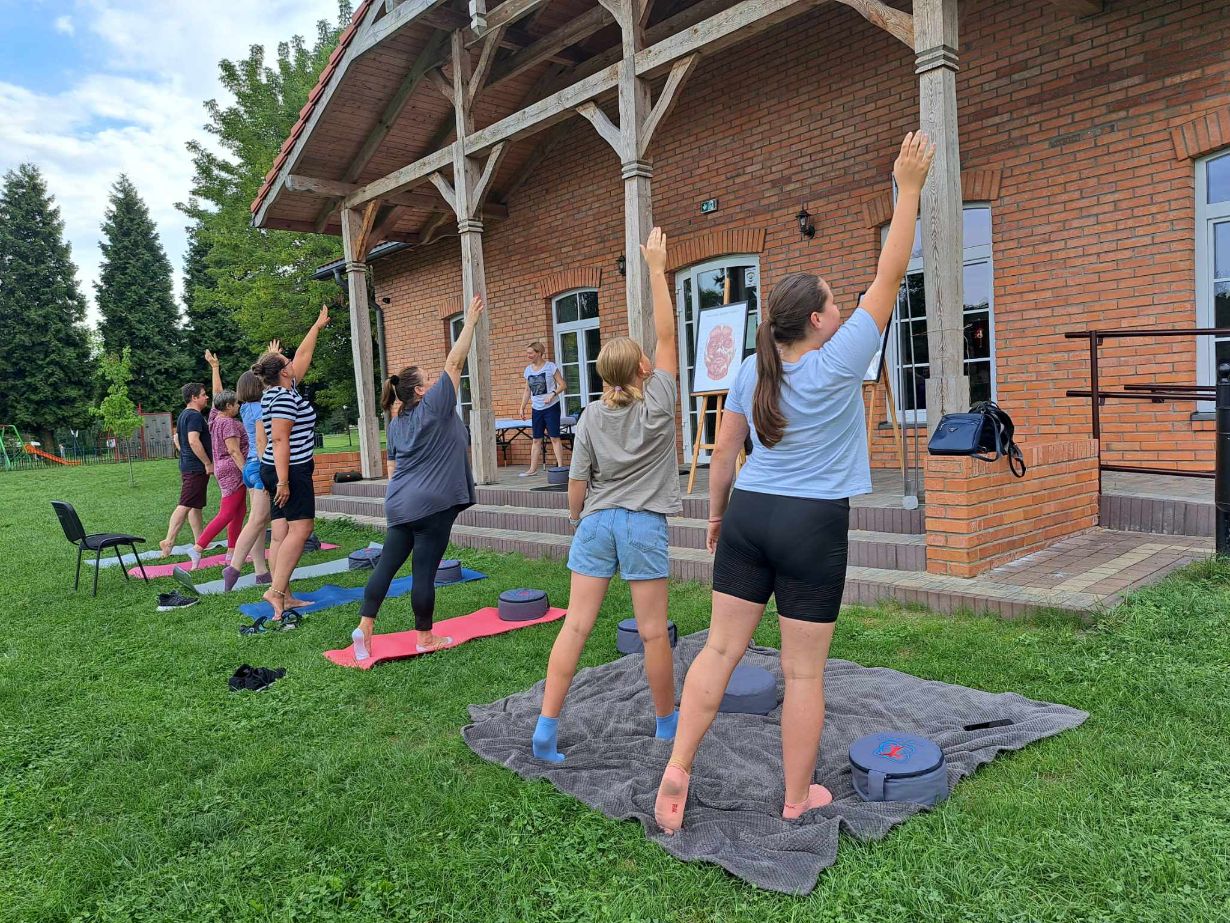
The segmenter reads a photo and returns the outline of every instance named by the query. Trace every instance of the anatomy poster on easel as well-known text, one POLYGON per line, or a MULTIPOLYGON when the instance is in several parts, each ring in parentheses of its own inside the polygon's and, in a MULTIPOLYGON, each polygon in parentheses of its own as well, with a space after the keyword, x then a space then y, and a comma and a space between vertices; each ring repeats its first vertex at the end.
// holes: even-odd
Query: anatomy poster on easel
POLYGON ((741 363, 745 339, 748 308, 746 302, 703 308, 697 316, 695 362, 691 391, 693 395, 729 391, 741 363))

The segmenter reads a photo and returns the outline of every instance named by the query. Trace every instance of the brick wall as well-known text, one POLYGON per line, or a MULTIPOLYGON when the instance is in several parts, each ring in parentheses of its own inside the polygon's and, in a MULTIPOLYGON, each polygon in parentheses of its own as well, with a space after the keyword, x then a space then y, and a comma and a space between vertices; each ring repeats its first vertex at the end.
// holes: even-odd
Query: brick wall
MULTIPOLYGON (((1101 326, 1194 325, 1194 168, 1192 158, 1207 148, 1230 105, 1230 21, 1223 4, 1197 0, 1149 0, 1110 4, 1104 14, 1080 19, 1050 4, 967 0, 958 86, 961 153, 969 193, 991 198, 998 399, 1013 416, 1023 445, 1089 436, 1089 403, 1063 395, 1087 381, 1087 347, 1062 333, 1101 326)), ((812 269, 826 276, 846 313, 874 275, 892 159, 903 133, 918 124, 917 85, 910 51, 847 8, 830 3, 699 65, 651 147, 655 219, 675 241, 710 239, 761 243, 761 298, 787 272, 812 269), (815 240, 801 239, 793 216, 804 203, 818 226, 815 240), (717 196, 719 210, 701 216, 699 202, 717 196)), ((511 417, 518 407, 525 342, 540 338, 555 350, 543 279, 598 270, 602 337, 626 333, 624 280, 614 268, 622 243, 622 187, 615 155, 580 118, 567 143, 557 145, 509 202, 509 219, 487 225, 485 252, 490 304, 495 413, 511 417)), ((414 362, 439 370, 449 343, 445 316, 460 307, 459 247, 455 237, 374 263, 377 296, 386 297, 390 368, 414 362)), ((1107 462, 1210 467, 1213 448, 1207 425, 1190 420, 1193 404, 1116 403, 1105 407, 1103 449, 1107 462)), ((1136 374, 1178 383, 1196 380, 1196 346, 1189 341, 1134 341, 1107 345, 1102 384, 1114 388, 1136 374)), ((877 430, 872 464, 895 466, 890 433, 877 430)))
MULTIPOLYGON (((318 453, 314 456, 313 484, 316 496, 331 494, 334 474, 340 471, 359 471, 361 464, 359 451, 352 452, 318 453)), ((384 466, 387 460, 386 453, 382 449, 380 478, 384 476, 384 466)))
POLYGON ((1011 474, 1005 461, 990 463, 963 457, 928 457, 926 463, 926 503, 927 563, 929 572, 970 578, 992 567, 1049 546, 1061 538, 1096 526, 1098 518, 1097 442, 1086 438, 1060 442, 1040 443, 1022 447, 1028 473, 1020 480, 1011 474))

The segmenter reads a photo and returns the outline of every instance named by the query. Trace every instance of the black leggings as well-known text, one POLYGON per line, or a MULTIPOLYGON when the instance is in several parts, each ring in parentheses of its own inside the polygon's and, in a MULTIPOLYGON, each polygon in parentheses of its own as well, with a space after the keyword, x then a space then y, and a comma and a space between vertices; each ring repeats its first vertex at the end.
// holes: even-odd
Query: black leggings
POLYGON ((380 558, 366 586, 360 613, 362 617, 375 618, 397 573, 413 551, 411 601, 416 631, 430 631, 433 624, 435 593, 434 579, 448 543, 452 526, 460 511, 460 507, 453 507, 408 523, 388 527, 380 558))
POLYGON ((774 595, 780 616, 810 622, 835 622, 843 595, 847 563, 850 508, 848 499, 826 500, 800 498, 735 490, 724 517, 713 567, 713 590, 763 605, 774 595))

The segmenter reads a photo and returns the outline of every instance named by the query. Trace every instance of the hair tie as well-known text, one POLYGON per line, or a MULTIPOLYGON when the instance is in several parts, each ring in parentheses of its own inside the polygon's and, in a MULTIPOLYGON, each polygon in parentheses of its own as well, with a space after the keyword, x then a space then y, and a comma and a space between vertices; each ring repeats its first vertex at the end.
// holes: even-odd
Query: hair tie
POLYGON ((624 389, 620 386, 614 386, 613 391, 618 393, 622 393, 624 389))
POLYGON ((396 388, 399 384, 399 376, 395 374, 390 376, 389 380, 392 385, 396 388))

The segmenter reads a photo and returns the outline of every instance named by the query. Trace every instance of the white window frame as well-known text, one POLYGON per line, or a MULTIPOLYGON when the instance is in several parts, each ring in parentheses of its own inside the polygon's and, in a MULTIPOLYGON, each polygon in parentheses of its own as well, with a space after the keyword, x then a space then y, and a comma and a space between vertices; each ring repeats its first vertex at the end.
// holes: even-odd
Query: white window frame
MULTIPOLYGON (((765 297, 761 283, 761 266, 759 254, 735 253, 725 255, 677 269, 675 273, 676 301, 676 318, 678 337, 680 398, 684 461, 690 464, 694 450, 696 436, 692 422, 692 414, 698 412, 698 400, 690 394, 691 373, 688 367, 687 354, 685 307, 685 280, 693 280, 692 297, 697 298, 695 279, 697 274, 739 266, 754 267, 757 299, 756 320, 758 326, 765 297)), ((709 451, 702 451, 697 463, 708 464, 709 451)), ((709 417, 714 420, 714 426, 718 425, 715 410, 710 410, 709 417)), ((699 313, 699 307, 694 304, 694 312, 699 313)))
MULTIPOLYGON (((991 401, 997 400, 997 348, 995 330, 995 283, 994 262, 991 244, 964 247, 962 265, 963 272, 969 266, 986 263, 991 276, 991 282, 988 303, 988 334, 991 340, 989 357, 990 371, 991 401)), ((898 309, 900 300, 894 306, 892 322, 893 326, 889 339, 887 360, 889 364, 890 378, 899 419, 906 424, 926 424, 926 411, 906 410, 902 388, 902 375, 898 309)), ((911 258, 906 271, 907 278, 912 273, 924 272, 924 257, 920 254, 911 258)), ((991 221, 994 222, 994 209, 989 202, 972 201, 963 203, 963 209, 987 209, 991 214, 991 221)), ((889 231, 886 224, 882 230, 882 245, 889 231)), ((884 409, 884 420, 889 421, 888 409, 884 409)), ((916 228, 920 226, 921 216, 916 222, 916 228)), ((902 288, 906 285, 903 279, 902 288)))
MULTIPOLYGON (((459 380, 456 398, 456 403, 458 415, 467 426, 469 425, 469 412, 472 411, 473 401, 472 382, 468 368, 468 358, 463 365, 459 380), (469 402, 463 401, 462 396, 463 389, 461 385, 464 381, 471 398, 469 402)), ((460 328, 464 325, 465 317, 464 313, 458 313, 448 317, 449 340, 450 350, 456 343, 460 328)))
MULTIPOLYGON (((1197 326, 1208 328, 1215 327, 1214 296, 1214 225, 1230 220, 1230 202, 1208 204, 1208 164, 1223 157, 1230 157, 1230 147, 1198 159, 1195 164, 1195 204, 1196 224, 1195 228, 1196 310, 1197 326)), ((1198 384, 1213 386, 1216 382, 1216 339, 1208 336, 1198 338, 1198 384)), ((1198 412, 1210 412, 1214 411, 1214 402, 1207 401, 1198 403, 1198 412)))
POLYGON ((588 366, 598 358, 588 356, 585 332, 592 329, 600 330, 601 312, 601 302, 599 297, 598 313, 595 317, 560 323, 556 320, 558 302, 568 297, 584 293, 591 292, 598 298, 598 289, 590 287, 581 287, 562 292, 551 298, 551 316, 553 328, 554 354, 554 361, 565 381, 566 391, 561 396, 561 408, 567 416, 570 399, 578 402, 582 409, 593 399, 597 399, 600 395, 591 395, 588 386, 588 366), (568 391, 567 377, 564 373, 563 353, 561 334, 577 333, 579 368, 579 384, 583 392, 579 394, 568 391))

